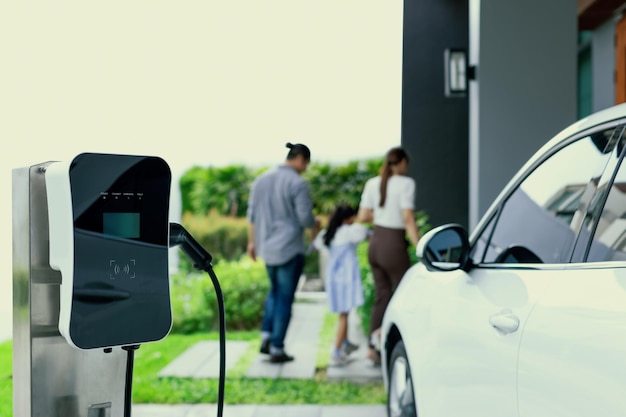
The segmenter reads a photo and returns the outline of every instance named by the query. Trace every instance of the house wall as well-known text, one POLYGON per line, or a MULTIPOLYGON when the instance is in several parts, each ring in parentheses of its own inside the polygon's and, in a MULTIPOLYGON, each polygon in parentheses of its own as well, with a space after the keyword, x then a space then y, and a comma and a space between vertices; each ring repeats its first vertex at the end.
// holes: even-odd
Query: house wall
POLYGON ((536 150, 553 136, 576 119, 577 29, 576 3, 569 0, 530 0, 523 2, 503 2, 499 0, 471 0, 472 20, 474 27, 470 32, 470 45, 474 50, 471 62, 477 66, 477 79, 470 84, 470 173, 469 186, 470 200, 469 223, 473 228, 500 191, 522 165, 536 150))
POLYGON ((443 223, 454 222, 467 225, 468 216, 468 102, 467 97, 445 98, 444 93, 444 52, 446 48, 468 48, 468 0, 404 0, 403 45, 403 72, 401 138, 402 144, 410 154, 409 175, 417 180, 416 208, 425 211, 429 216, 431 225, 435 226, 443 223))
POLYGON ((591 41, 592 79, 592 110, 595 112, 609 107, 615 104, 615 84, 614 80, 615 62, 615 21, 611 19, 593 31, 591 41))

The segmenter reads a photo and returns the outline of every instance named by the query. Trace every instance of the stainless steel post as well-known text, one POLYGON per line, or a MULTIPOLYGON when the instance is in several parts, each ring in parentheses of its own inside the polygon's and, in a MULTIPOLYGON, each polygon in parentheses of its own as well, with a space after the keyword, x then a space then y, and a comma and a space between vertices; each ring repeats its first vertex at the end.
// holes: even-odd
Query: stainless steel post
POLYGON ((59 333, 58 328, 61 274, 49 267, 49 247, 47 202, 44 173, 48 163, 14 169, 12 182, 13 242, 13 417, 123 417, 125 373, 127 359, 126 352, 118 347, 107 353, 103 349, 89 350, 79 350, 71 347, 59 333))

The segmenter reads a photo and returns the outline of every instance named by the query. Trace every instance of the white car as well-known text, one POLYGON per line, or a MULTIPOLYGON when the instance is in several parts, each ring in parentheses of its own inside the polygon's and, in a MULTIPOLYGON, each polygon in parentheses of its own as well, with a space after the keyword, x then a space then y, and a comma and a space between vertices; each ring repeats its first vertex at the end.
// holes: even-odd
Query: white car
POLYGON ((498 196, 470 236, 461 226, 452 224, 433 229, 421 239, 417 249, 421 262, 410 267, 393 296, 383 320, 381 353, 384 382, 388 395, 388 416, 451 417, 520 417, 626 416, 626 164, 623 160, 626 148, 626 105, 615 106, 576 122, 547 143, 528 161, 498 196))

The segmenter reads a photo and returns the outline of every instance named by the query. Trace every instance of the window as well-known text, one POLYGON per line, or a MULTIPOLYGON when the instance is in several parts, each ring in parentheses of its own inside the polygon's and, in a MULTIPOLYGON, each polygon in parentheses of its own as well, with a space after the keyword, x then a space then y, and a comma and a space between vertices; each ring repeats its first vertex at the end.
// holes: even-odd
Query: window
POLYGON ((496 214, 478 238, 472 256, 475 263, 501 263, 512 262, 519 263, 530 262, 555 263, 568 262, 579 230, 585 219, 589 203, 594 195, 601 175, 608 160, 610 153, 621 133, 621 127, 606 130, 579 139, 567 145, 545 160, 521 182, 499 209, 496 214))
POLYGON ((592 242, 588 250, 587 262, 608 261, 626 261, 626 165, 623 160, 623 156, 614 179, 607 182, 608 195, 598 220, 592 225, 595 229, 592 242))

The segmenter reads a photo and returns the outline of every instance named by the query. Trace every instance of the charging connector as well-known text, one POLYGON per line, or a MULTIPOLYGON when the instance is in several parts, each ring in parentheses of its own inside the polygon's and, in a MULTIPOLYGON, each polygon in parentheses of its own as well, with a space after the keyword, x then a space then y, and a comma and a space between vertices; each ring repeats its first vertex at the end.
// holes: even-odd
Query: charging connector
POLYGON ((179 246, 184 253, 192 260, 194 267, 200 270, 207 271, 207 269, 212 269, 212 257, 191 235, 183 226, 177 223, 170 223, 169 236, 169 248, 179 246))
POLYGON ((169 247, 179 247, 192 260, 194 267, 208 273, 212 281, 216 294, 218 305, 219 327, 219 349, 220 353, 218 389, 217 417, 222 417, 224 402, 225 376, 225 365, 226 351, 225 342, 226 338, 225 329, 225 312, 223 296, 219 282, 212 268, 212 257, 193 237, 183 226, 177 223, 170 223, 170 228, 169 247))

